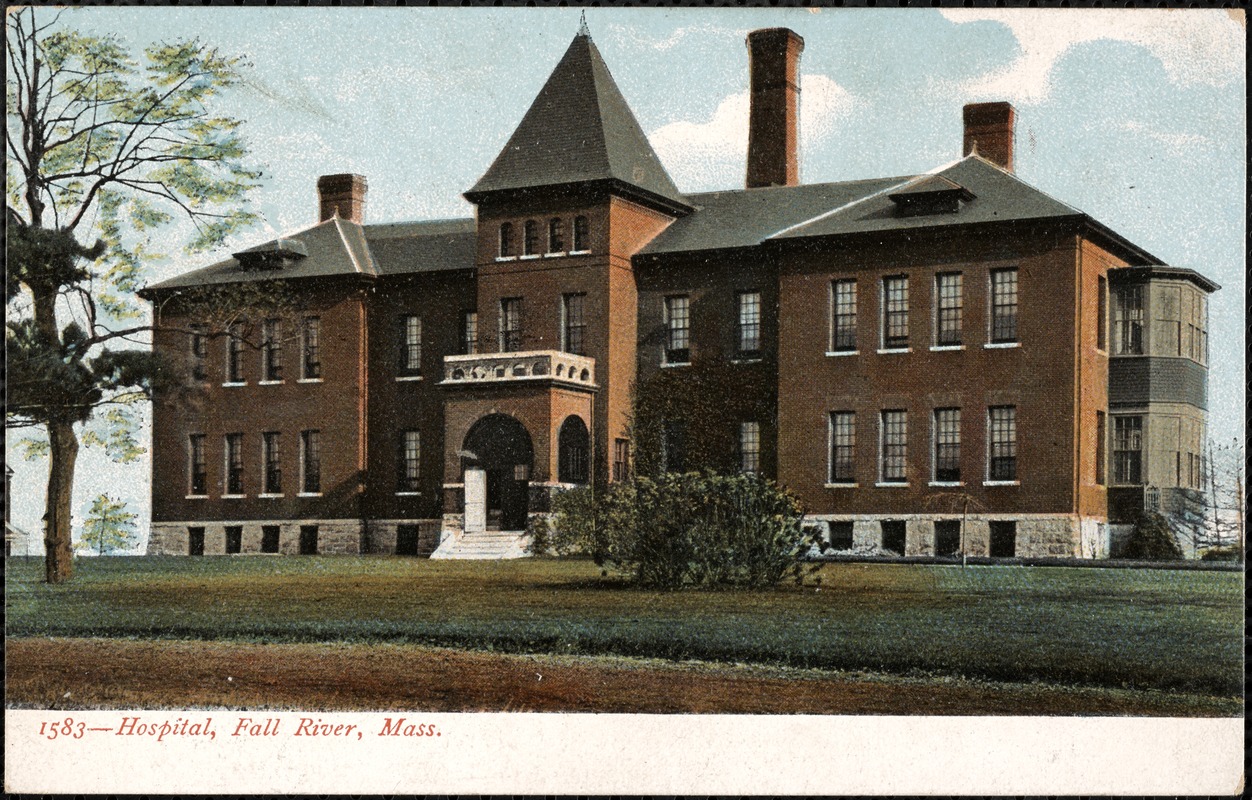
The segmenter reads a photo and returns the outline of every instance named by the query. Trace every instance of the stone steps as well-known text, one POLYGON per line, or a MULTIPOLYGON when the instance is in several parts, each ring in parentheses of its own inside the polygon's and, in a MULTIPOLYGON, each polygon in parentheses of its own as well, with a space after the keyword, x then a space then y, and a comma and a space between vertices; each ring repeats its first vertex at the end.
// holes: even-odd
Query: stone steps
POLYGON ((527 539, 524 531, 511 531, 485 530, 480 532, 468 533, 459 532, 443 540, 435 551, 430 555, 430 559, 468 559, 491 560, 522 558, 528 555, 526 551, 527 539))

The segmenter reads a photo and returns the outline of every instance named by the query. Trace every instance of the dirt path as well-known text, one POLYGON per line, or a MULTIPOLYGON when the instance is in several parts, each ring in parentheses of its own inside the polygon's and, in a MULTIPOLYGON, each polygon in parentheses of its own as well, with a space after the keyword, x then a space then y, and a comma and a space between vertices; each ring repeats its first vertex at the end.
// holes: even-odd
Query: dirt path
POLYGON ((248 644, 227 642, 9 638, 6 649, 6 703, 11 706, 54 708, 174 708, 195 706, 316 710, 539 711, 662 713, 762 713, 934 715, 1076 715, 1237 716, 1243 712, 1239 700, 1148 692, 858 676, 765 668, 584 657, 507 655, 406 645, 248 644))

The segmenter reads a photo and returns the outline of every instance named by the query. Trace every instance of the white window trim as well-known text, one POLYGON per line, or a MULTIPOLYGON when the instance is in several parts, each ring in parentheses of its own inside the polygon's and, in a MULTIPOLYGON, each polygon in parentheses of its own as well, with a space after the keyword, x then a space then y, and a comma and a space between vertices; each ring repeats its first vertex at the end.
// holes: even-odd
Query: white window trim
POLYGON ((932 285, 932 308, 931 312, 932 320, 932 341, 930 351, 965 350, 964 341, 964 272, 959 270, 936 273, 932 285), (960 277, 961 283, 961 290, 960 294, 962 314, 961 327, 957 330, 961 335, 962 343, 958 345, 942 345, 938 344, 940 317, 940 285, 939 280, 941 275, 956 275, 960 277))
POLYGON ((763 359, 763 357, 738 358, 731 358, 730 363, 739 365, 760 363, 763 359))
POLYGON ((1022 345, 1019 340, 1014 342, 997 342, 999 343, 988 342, 983 345, 984 349, 1009 349, 1018 348, 1022 345))
POLYGON ((220 386, 227 388, 233 388, 247 386, 247 381, 243 382, 223 382, 220 386))
POLYGON ((497 262, 508 262, 516 260, 518 258, 515 256, 496 256, 494 260, 497 262))
POLYGON ((966 349, 966 345, 933 345, 928 348, 932 352, 957 351, 961 351, 966 349))
POLYGON ((906 314, 908 318, 906 329, 911 339, 912 310, 911 283, 911 277, 906 273, 881 276, 878 282, 879 308, 879 313, 877 321, 879 345, 877 352, 880 354, 912 352, 911 344, 904 348, 889 348, 885 347, 886 335, 886 310, 888 295, 886 281, 893 279, 901 278, 905 279, 906 295, 906 314))
POLYGON ((324 493, 318 492, 311 493, 309 492, 299 492, 296 496, 303 498, 322 497, 324 493))
POLYGON ((257 385, 264 386, 280 385, 285 383, 285 379, 278 380, 259 381, 257 385))
POLYGON ((688 361, 684 362, 664 362, 660 364, 660 368, 678 368, 691 366, 692 362, 688 361))
POLYGON ((1014 408, 1014 438, 1013 442, 1016 450, 1017 440, 1016 436, 1017 426, 1016 404, 1011 405, 988 406, 984 417, 985 423, 985 432, 984 475, 983 486, 1020 486, 1020 478, 1009 480, 993 480, 989 477, 991 468, 993 443, 992 438, 992 423, 991 412, 992 408, 1014 408))
POLYGON ((999 480, 984 480, 982 486, 1020 486, 1020 480, 1013 480, 1009 481, 999 480))
POLYGON ((208 494, 186 494, 184 498, 188 500, 207 499, 210 497, 208 494))
POLYGON ((248 496, 245 494, 222 494, 220 499, 243 499, 248 496))
POLYGON ((873 485, 878 488, 905 488, 910 485, 907 481, 903 482, 894 482, 878 481, 873 485))
POLYGON ((261 493, 256 496, 262 499, 269 499, 282 498, 285 496, 284 493, 261 493))
POLYGON ((845 350, 843 351, 829 351, 825 352, 825 357, 843 357, 860 355, 860 350, 845 350))
POLYGON ((904 354, 913 352, 913 348, 911 347, 899 348, 881 348, 877 350, 877 354, 904 354))
POLYGON ((964 481, 958 481, 954 482, 946 481, 936 481, 932 480, 927 485, 931 487, 945 487, 949 488, 956 487, 962 487, 966 485, 964 481))
POLYGON ((548 252, 542 255, 546 258, 553 258, 564 257, 569 253, 566 251, 558 251, 556 252, 548 252))
POLYGON ((671 294, 667 294, 662 297, 662 311, 664 334, 665 340, 661 347, 660 367, 664 368, 671 367, 683 367, 692 365, 690 359, 682 362, 671 362, 667 359, 670 328, 670 308, 669 299, 682 297, 687 299, 687 333, 688 343, 687 352, 691 354, 691 320, 690 316, 691 306, 690 291, 683 291, 671 294))
POLYGON ((323 383, 325 379, 319 378, 301 378, 297 379, 297 383, 304 384, 312 384, 323 383))
POLYGON ((423 492, 417 491, 396 491, 394 496, 421 496, 423 492))
POLYGON ((987 276, 986 318, 987 322, 985 335, 986 339, 984 349, 1006 349, 1020 346, 1021 341, 1020 332, 1020 313, 1019 316, 1019 326, 1017 339, 1011 342, 991 342, 994 331, 994 277, 996 273, 1011 271, 1016 273, 1018 298, 1018 307, 1020 311, 1020 267, 1013 266, 1011 267, 997 267, 989 270, 987 276))
POLYGON ((828 482, 823 485, 826 489, 832 489, 859 488, 859 482, 841 483, 828 482))
POLYGON ((885 421, 883 415, 884 411, 890 410, 903 412, 905 416, 905 471, 907 477, 908 471, 908 409, 880 409, 877 414, 878 454, 876 472, 878 478, 874 485, 878 487, 900 487, 909 485, 907 478, 903 481, 888 481, 883 479, 884 458, 885 450, 885 421))
POLYGON ((403 376, 396 376, 395 379, 396 382, 401 382, 422 381, 424 376, 420 375, 407 375, 403 376))
POLYGON ((535 260, 543 258, 543 254, 537 254, 521 255, 517 257, 520 260, 535 260))
POLYGON ((584 255, 588 255, 592 253, 592 250, 588 249, 584 250, 571 250, 566 253, 570 256, 584 255))

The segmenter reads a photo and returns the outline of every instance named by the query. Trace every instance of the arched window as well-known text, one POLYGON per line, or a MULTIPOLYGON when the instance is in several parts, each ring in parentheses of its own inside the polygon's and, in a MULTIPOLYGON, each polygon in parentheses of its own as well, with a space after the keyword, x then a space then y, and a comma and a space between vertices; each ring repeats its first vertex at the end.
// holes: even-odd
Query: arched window
POLYGON ((589 227, 588 220, 586 216, 579 215, 574 218, 573 231, 573 243, 572 250, 580 252, 589 250, 589 227))
POLYGON ((564 228, 562 219, 558 218, 553 218, 549 221, 548 230, 548 253, 559 253, 564 252, 565 248, 564 241, 564 228))
POLYGON ((499 232, 499 257, 511 257, 514 255, 513 232, 513 226, 511 222, 505 222, 500 225, 499 232))
POLYGON ((537 223, 533 220, 527 220, 524 224, 524 232, 523 255, 535 255, 539 252, 538 229, 537 223))
POLYGON ((578 416, 569 416, 560 428, 558 440, 559 449, 558 478, 562 483, 585 484, 589 482, 589 433, 586 424, 578 416))

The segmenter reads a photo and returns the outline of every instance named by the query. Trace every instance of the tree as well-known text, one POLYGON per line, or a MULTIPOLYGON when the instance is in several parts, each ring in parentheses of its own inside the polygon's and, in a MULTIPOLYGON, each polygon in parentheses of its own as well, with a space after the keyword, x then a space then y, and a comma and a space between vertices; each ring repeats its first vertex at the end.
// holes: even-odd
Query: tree
POLYGON ((99 494, 93 501, 87 515, 82 536, 78 544, 81 549, 97 551, 100 556, 127 548, 132 542, 135 531, 137 515, 126 511, 126 504, 105 494, 99 494))
POLYGON ((1122 558, 1138 560, 1181 560, 1183 555, 1168 521, 1163 515, 1155 512, 1145 512, 1136 523, 1120 554, 1122 558))
POLYGON ((49 472, 45 519, 46 581, 57 584, 72 577, 71 502, 80 431, 102 407, 113 407, 98 420, 114 428, 105 435, 88 431, 85 441, 134 451, 123 409, 146 398, 159 374, 153 356, 132 349, 136 338, 149 330, 133 297, 151 261, 162 255, 149 248, 148 237, 180 216, 195 226, 186 252, 208 249, 256 219, 242 204, 261 174, 247 166, 239 120, 211 113, 212 101, 240 80, 241 61, 193 39, 150 45, 136 61, 115 37, 84 35, 60 24, 64 13, 26 8, 7 14, 6 143, 9 255, 6 289, 6 344, 9 349, 7 428, 36 427, 46 431, 49 472), (99 240, 90 248, 79 243, 87 236, 99 240))

